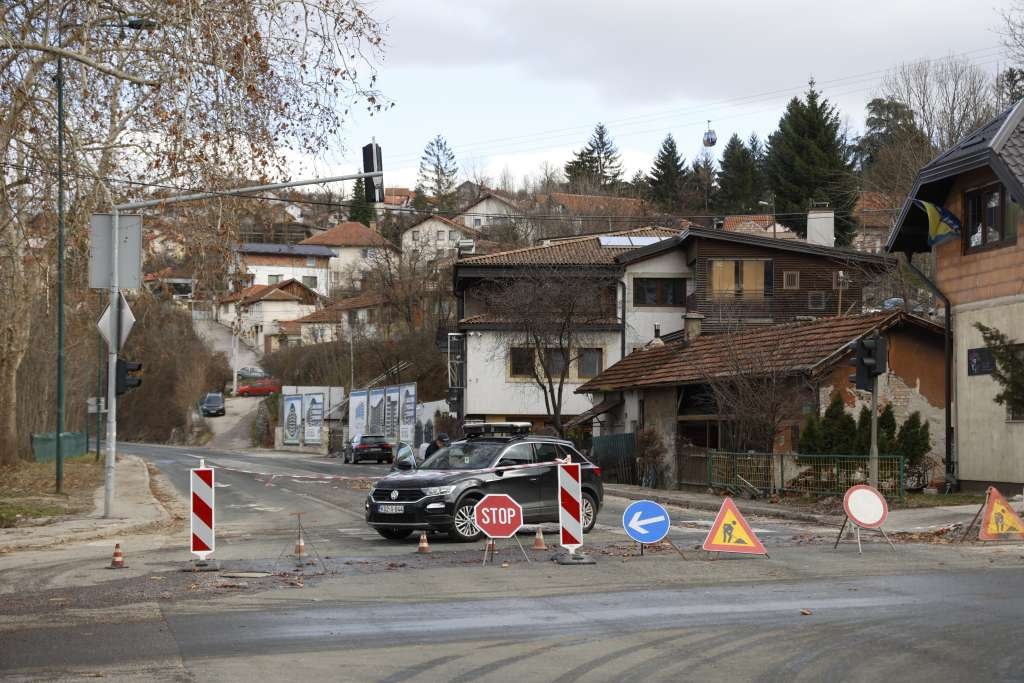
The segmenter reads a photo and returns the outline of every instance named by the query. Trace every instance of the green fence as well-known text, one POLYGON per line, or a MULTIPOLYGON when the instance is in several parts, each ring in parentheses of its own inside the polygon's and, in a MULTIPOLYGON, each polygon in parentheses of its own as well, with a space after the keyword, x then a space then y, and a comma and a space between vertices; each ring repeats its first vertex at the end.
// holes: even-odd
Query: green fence
MULTIPOLYGON (((708 485, 740 491, 753 488, 765 493, 775 492, 814 495, 843 495, 850 486, 868 482, 868 455, 810 455, 747 453, 737 453, 710 451, 707 460, 708 485)), ((905 495, 905 466, 903 456, 881 455, 879 459, 879 489, 887 498, 903 500, 905 495)))
MULTIPOLYGON (((35 461, 42 462, 56 460, 56 444, 55 433, 39 433, 32 435, 32 450, 35 461)), ((61 438, 64 457, 72 457, 84 455, 87 451, 87 440, 85 432, 63 432, 61 438)))

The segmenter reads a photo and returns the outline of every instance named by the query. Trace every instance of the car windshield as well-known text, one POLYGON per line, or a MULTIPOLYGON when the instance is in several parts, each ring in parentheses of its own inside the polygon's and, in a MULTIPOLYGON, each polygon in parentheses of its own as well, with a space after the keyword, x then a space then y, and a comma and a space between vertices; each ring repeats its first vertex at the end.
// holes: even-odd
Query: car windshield
POLYGON ((480 469, 489 467, 504 443, 460 442, 440 449, 422 464, 421 469, 434 470, 449 470, 480 469))
POLYGON ((386 442, 386 438, 381 435, 364 435, 361 439, 361 443, 374 443, 374 444, 386 442))
POLYGON ((223 400, 221 394, 210 393, 212 394, 207 394, 206 398, 206 402, 211 403, 217 403, 223 400))

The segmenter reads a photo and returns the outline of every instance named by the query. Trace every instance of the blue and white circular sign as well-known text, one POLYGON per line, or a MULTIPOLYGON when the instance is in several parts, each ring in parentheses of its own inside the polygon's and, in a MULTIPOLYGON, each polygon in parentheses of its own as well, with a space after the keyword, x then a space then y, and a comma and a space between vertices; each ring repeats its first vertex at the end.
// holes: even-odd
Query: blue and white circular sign
POLYGON ((641 500, 630 504, 623 513, 623 527, 628 536, 639 543, 648 544, 658 543, 668 534, 670 522, 669 516, 665 508, 655 502, 648 500, 641 500))

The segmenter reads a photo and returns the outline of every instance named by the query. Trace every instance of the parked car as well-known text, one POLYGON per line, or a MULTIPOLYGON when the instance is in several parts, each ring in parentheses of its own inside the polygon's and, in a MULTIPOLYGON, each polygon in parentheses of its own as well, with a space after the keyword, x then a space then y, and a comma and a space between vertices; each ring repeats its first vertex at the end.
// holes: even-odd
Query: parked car
POLYGON ((204 417, 220 416, 224 416, 226 413, 224 397, 221 393, 212 392, 206 394, 200 402, 200 408, 201 412, 204 417))
POLYGON ((238 392, 238 396, 264 396, 281 392, 281 384, 277 379, 256 379, 247 381, 239 384, 238 392))
POLYGON ((237 372, 239 379, 265 379, 269 378, 269 374, 261 368, 250 366, 241 368, 237 372))
POLYGON ((386 462, 391 463, 393 459, 393 448, 384 435, 374 434, 358 435, 352 440, 344 461, 348 463, 357 463, 361 460, 374 460, 378 463, 386 462))
POLYGON ((445 531, 453 539, 470 542, 483 536, 474 523, 474 505, 487 493, 506 493, 522 505, 525 523, 558 522, 557 461, 569 459, 582 465, 582 510, 584 533, 592 529, 603 501, 601 470, 579 453, 570 441, 558 438, 530 435, 528 423, 492 423, 485 425, 465 425, 466 438, 439 450, 414 469, 409 467, 407 458, 396 463, 400 470, 377 481, 364 504, 367 523, 385 538, 400 540, 419 530, 445 531))

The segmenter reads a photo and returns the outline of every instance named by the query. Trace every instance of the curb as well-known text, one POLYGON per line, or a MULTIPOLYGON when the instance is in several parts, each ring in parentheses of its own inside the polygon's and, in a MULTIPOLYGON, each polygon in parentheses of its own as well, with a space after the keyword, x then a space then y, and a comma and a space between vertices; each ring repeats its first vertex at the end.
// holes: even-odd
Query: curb
MULTIPOLYGON (((646 490, 641 492, 621 489, 614 485, 605 485, 605 494, 633 500, 651 500, 663 505, 715 512, 720 509, 721 503, 708 502, 660 494, 655 490, 646 490)), ((814 523, 826 526, 839 526, 842 522, 842 518, 828 515, 818 515, 781 508, 755 504, 751 505, 748 501, 734 499, 738 508, 745 514, 814 523)))

